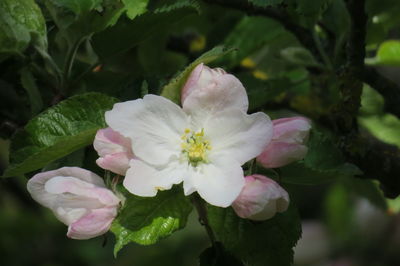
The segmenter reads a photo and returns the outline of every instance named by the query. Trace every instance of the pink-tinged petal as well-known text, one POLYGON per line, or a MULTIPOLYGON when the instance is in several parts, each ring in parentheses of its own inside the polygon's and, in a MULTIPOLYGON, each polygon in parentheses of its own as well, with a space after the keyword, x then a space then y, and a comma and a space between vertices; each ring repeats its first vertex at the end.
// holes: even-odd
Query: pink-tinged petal
POLYGON ((179 156, 181 151, 180 147, 181 139, 180 138, 188 124, 188 118, 181 108, 169 100, 163 97, 149 94, 142 99, 115 104, 111 111, 106 112, 105 116, 107 124, 114 130, 118 132, 132 141, 132 149, 137 157, 152 165, 164 165, 173 157, 179 156))
POLYGON ((101 157, 112 154, 124 152, 127 154, 127 157, 133 157, 131 149, 131 141, 127 138, 123 137, 122 135, 115 131, 110 128, 105 128, 97 131, 94 141, 93 145, 95 149, 101 157))
POLYGON ((222 158, 214 160, 212 164, 204 164, 190 170, 189 177, 183 181, 186 182, 191 182, 201 197, 210 204, 220 207, 226 207, 230 206, 240 193, 245 181, 242 169, 238 163, 234 161, 228 161, 222 158))
POLYGON ((70 229, 70 235, 74 238, 88 238, 96 236, 108 230, 109 225, 116 214, 120 201, 112 191, 106 188, 102 179, 89 171, 74 167, 65 167, 57 170, 42 173, 35 175, 32 179, 28 181, 27 187, 33 198, 41 204, 51 209, 56 217, 62 222, 67 225, 73 225, 70 229), (101 209, 106 209, 114 214, 106 221, 102 212, 97 212, 101 209), (90 217, 91 223, 85 222, 84 217, 90 217))
POLYGON ((271 140, 273 132, 271 121, 267 115, 261 112, 248 115, 239 110, 232 109, 217 113, 206 122, 204 134, 208 137, 212 148, 210 151, 210 159, 212 162, 214 157, 229 157, 234 159, 241 165, 259 155, 264 150, 271 140))
POLYGON ((126 189, 133 194, 144 197, 151 197, 156 195, 159 190, 166 190, 171 189, 174 184, 178 184, 182 182, 186 172, 187 165, 183 165, 176 161, 174 162, 170 162, 167 167, 163 168, 157 168, 153 166, 149 165, 142 161, 137 159, 133 159, 130 163, 130 167, 126 174, 123 184, 126 189))
POLYGON ((260 221, 271 218, 278 212, 282 212, 286 211, 289 205, 289 197, 286 191, 282 188, 273 180, 261 175, 245 176, 245 184, 240 194, 233 203, 232 206, 239 217, 260 221))
POLYGON ((45 187, 45 191, 52 194, 60 194, 67 193, 67 195, 63 197, 63 204, 65 207, 68 201, 76 206, 79 206, 87 208, 98 208, 105 205, 108 206, 113 206, 119 204, 119 199, 109 190, 105 188, 96 186, 90 183, 81 180, 75 177, 56 176, 46 182, 45 187), (76 197, 79 196, 87 198, 86 200, 82 200, 76 197), (97 205, 93 207, 92 202, 96 202, 97 205), (73 194, 74 196, 68 197, 73 194))
POLYGON ((85 239, 89 239, 106 233, 109 229, 113 220, 117 214, 116 208, 108 208, 96 209, 92 210, 83 217, 69 226, 67 236, 73 239, 78 239, 82 240, 85 239))
POLYGON ((257 157, 257 161, 262 165, 267 168, 276 168, 281 167, 296 161, 303 159, 306 155, 308 150, 307 146, 299 144, 294 143, 278 142, 272 141, 262 153, 257 157))
MULTIPOLYGON (((241 82, 235 77, 229 74, 219 74, 215 77, 210 79, 207 76, 206 82, 200 82, 202 79, 202 75, 196 87, 192 88, 192 92, 187 96, 183 102, 183 110, 187 113, 196 116, 202 113, 206 113, 211 115, 222 110, 229 109, 238 109, 247 112, 248 106, 248 100, 246 91, 241 82)), ((203 117, 207 115, 202 114, 203 117)), ((210 69, 205 66, 204 68, 210 69)))
POLYGON ((289 118, 284 118, 280 119, 272 120, 274 131, 273 140, 282 141, 289 143, 294 143, 303 144, 308 137, 311 127, 311 123, 309 119, 302 117, 291 117, 289 118))
POLYGON ((115 153, 107 155, 104 155, 96 160, 97 165, 104 169, 109 170, 117 174, 122 175, 124 176, 129 167, 129 161, 133 158, 129 153, 125 152, 118 152, 120 153, 115 153))
POLYGON ((191 94, 196 87, 197 84, 203 69, 204 65, 203 63, 198 64, 191 73, 186 82, 181 92, 181 102, 183 103, 189 94, 191 94))
POLYGON ((35 200, 45 207, 52 208, 57 198, 57 194, 49 193, 45 191, 45 183, 52 178, 59 176, 72 176, 84 181, 95 185, 101 187, 106 187, 103 181, 100 177, 93 173, 84 169, 76 167, 64 167, 59 169, 51 171, 40 173, 37 174, 30 179, 27 184, 27 189, 31 195, 34 200, 35 200))

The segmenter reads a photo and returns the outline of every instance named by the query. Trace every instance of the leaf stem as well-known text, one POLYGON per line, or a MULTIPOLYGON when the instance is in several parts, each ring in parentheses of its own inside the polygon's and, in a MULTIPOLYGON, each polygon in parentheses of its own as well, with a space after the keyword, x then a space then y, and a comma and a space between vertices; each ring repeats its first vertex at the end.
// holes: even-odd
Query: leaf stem
POLYGON ((205 203, 196 192, 191 196, 191 200, 196 209, 197 212, 199 216, 199 221, 205 228, 213 247, 216 247, 216 241, 214 233, 212 229, 209 224, 206 206, 205 203))
POLYGON ((65 65, 64 68, 64 81, 63 88, 65 91, 66 84, 70 78, 71 73, 72 69, 75 59, 77 52, 80 46, 88 36, 83 36, 76 41, 72 47, 68 52, 65 65))

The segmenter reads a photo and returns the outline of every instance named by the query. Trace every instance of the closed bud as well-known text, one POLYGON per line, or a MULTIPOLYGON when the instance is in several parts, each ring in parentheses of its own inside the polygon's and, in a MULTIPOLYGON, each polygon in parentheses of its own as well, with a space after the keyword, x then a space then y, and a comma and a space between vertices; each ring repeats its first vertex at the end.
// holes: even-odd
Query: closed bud
POLYGON ((257 158, 258 162, 267 168, 278 168, 304 158, 306 156, 308 149, 305 143, 307 141, 311 127, 311 123, 307 118, 301 117, 293 117, 289 118, 285 118, 273 120, 273 134, 272 141, 257 158))
POLYGON ((237 199, 233 202, 232 206, 236 213, 239 217, 257 221, 260 221, 272 218, 277 212, 282 212, 286 211, 289 205, 289 194, 273 180, 264 176, 257 174, 245 177, 245 185, 237 199))
POLYGON ((103 234, 108 231, 113 220, 117 214, 117 210, 120 201, 111 190, 107 189, 102 179, 95 174, 87 170, 76 167, 65 167, 55 170, 37 174, 28 181, 27 188, 33 199, 42 205, 52 210, 56 217, 62 222, 68 226, 68 231, 67 236, 74 239, 89 239, 103 234))
POLYGON ((247 113, 248 105, 248 100, 246 91, 241 82, 234 76, 225 72, 222 68, 216 68, 212 69, 202 63, 201 63, 192 71, 181 91, 181 100, 184 111, 190 112, 195 109, 201 108, 208 112, 216 112, 226 108, 232 108, 239 109, 247 113))

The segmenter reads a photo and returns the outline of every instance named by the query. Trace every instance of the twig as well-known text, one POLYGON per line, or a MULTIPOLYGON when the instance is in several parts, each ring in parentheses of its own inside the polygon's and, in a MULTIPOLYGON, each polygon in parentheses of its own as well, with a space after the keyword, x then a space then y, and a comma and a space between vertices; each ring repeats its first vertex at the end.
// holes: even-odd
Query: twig
POLYGON ((197 193, 194 193, 191 197, 192 202, 196 209, 199 216, 199 220, 201 224, 205 227, 206 231, 213 246, 216 248, 216 240, 212 229, 209 224, 207 212, 207 210, 204 202, 197 193))

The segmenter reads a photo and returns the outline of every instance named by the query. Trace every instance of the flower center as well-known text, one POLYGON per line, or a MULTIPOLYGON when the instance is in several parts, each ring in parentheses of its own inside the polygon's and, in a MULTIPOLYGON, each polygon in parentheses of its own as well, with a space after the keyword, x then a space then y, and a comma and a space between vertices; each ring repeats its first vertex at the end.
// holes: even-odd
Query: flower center
POLYGON ((184 134, 181 136, 182 142, 181 144, 182 152, 187 158, 189 163, 195 168, 199 163, 208 163, 207 155, 208 151, 212 148, 208 140, 205 139, 204 134, 204 129, 201 129, 201 131, 195 132, 189 129, 185 129, 184 134))

